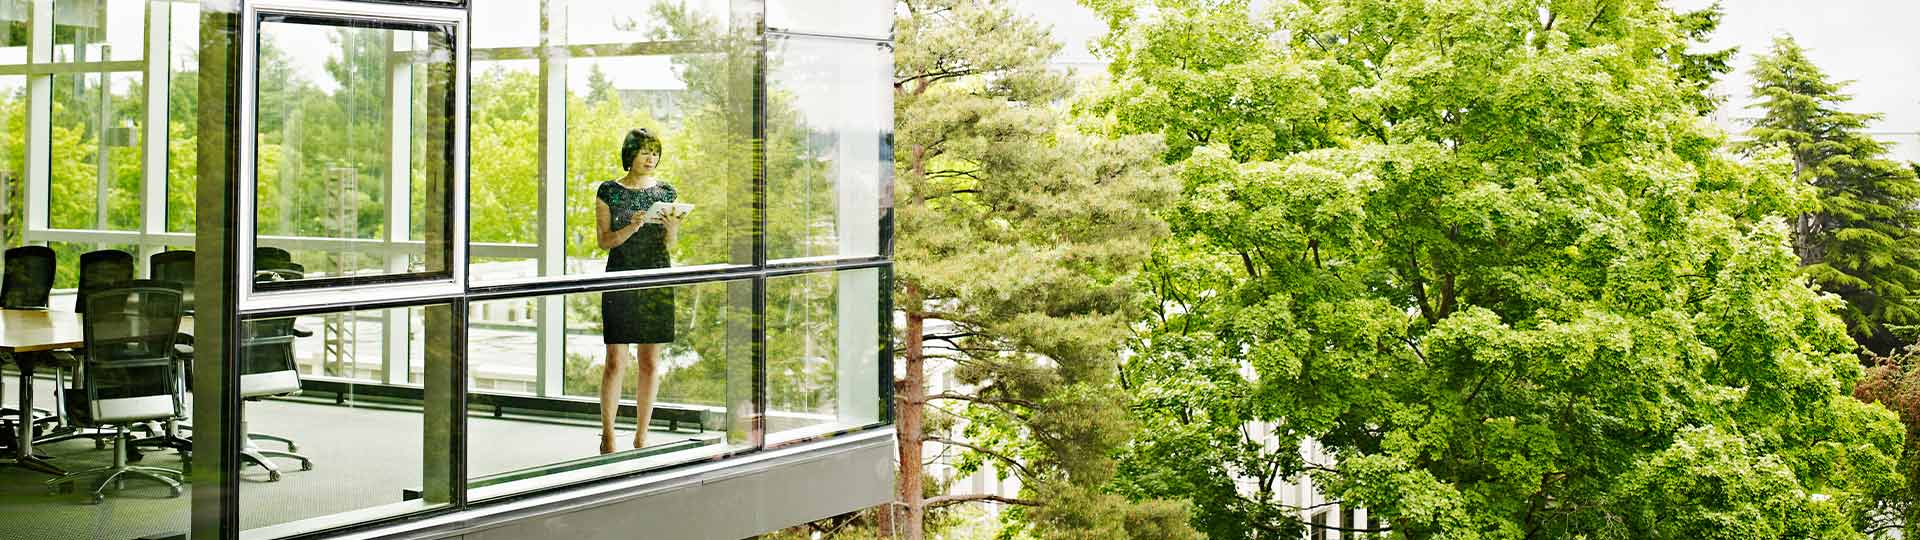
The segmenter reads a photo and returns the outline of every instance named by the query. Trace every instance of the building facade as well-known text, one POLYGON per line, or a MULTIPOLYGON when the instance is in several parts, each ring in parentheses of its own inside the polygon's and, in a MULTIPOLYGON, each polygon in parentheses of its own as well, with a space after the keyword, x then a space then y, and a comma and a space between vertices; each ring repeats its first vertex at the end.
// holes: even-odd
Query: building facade
POLYGON ((52 318, 75 309, 100 253, 127 253, 134 278, 174 282, 192 300, 181 313, 174 377, 149 375, 177 404, 177 414, 139 420, 92 417, 94 386, 112 379, 90 353, 8 355, 5 406, 37 400, 3 424, 27 437, 5 448, 16 466, 0 466, 0 538, 741 538, 890 501, 893 479, 891 408, 891 2, 760 0, 0 0, 0 155, 6 247, 47 246, 54 255, 52 318), (610 265, 603 221, 641 220, 608 207, 605 192, 624 176, 691 207, 676 227, 641 225, 633 235, 658 234, 659 264, 610 265), (92 477, 49 488, 50 473, 114 467, 117 455, 136 465, 180 472, 179 489, 136 478, 100 487, 92 477), (628 175, 627 133, 642 128, 661 144, 652 175, 628 175), (610 377, 611 331, 632 324, 650 329, 610 377), (186 279, 161 269, 182 253, 192 261, 186 279), (616 418, 613 442, 600 437, 607 410, 616 418))

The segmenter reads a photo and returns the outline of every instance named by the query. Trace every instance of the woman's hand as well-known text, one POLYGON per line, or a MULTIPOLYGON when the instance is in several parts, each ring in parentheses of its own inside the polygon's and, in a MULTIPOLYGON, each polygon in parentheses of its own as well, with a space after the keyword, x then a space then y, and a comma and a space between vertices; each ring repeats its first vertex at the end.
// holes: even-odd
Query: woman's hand
POLYGON ((636 216, 631 216, 627 225, 618 229, 610 229, 611 211, 604 201, 596 201, 596 243, 600 249, 610 251, 623 244, 644 225, 643 220, 636 216))
POLYGON ((682 217, 671 212, 667 212, 662 215, 661 220, 661 225, 664 229, 664 243, 670 247, 676 243, 677 239, 677 233, 682 217))

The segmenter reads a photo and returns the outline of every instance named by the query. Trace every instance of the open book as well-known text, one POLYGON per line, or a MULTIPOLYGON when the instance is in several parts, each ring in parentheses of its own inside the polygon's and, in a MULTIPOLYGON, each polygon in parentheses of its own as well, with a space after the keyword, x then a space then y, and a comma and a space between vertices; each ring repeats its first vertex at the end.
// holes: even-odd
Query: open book
POLYGON ((662 223, 662 217, 669 215, 683 219, 694 210, 695 205, 690 204, 666 202, 655 202, 646 212, 643 218, 643 223, 652 224, 662 223))

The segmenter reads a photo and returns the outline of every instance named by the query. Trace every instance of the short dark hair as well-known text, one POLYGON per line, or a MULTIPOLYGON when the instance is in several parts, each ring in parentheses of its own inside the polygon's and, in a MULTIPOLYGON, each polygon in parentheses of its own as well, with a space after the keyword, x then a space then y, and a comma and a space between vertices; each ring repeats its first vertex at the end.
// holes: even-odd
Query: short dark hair
POLYGON ((657 154, 663 153, 663 145, 660 139, 645 128, 636 128, 631 130, 626 134, 621 151, 621 166, 623 170, 629 170, 636 155, 643 149, 653 150, 657 154))

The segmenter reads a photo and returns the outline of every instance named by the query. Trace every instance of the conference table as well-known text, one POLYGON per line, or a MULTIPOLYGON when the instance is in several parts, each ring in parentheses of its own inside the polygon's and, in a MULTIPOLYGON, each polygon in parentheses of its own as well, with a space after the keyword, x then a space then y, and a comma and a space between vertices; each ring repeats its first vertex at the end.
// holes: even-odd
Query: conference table
MULTIPOLYGON (((52 358, 53 351, 76 349, 84 346, 84 332, 81 314, 66 311, 0 309, 0 357, 11 358, 19 372, 19 411, 11 462, 0 457, 0 465, 13 465, 53 475, 65 474, 64 470, 48 462, 33 451, 33 375, 38 365, 52 358)), ((179 332, 191 334, 192 317, 182 317, 179 332)))

